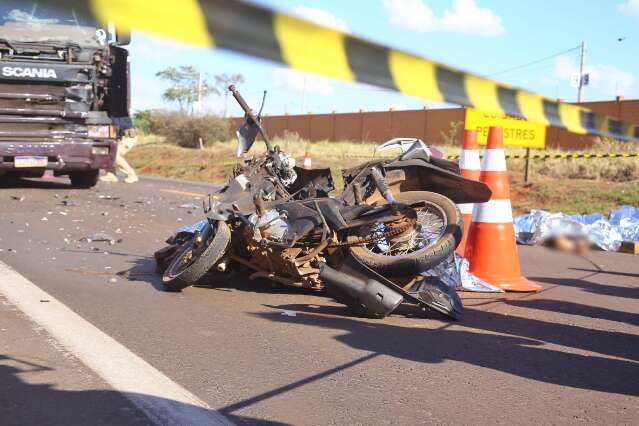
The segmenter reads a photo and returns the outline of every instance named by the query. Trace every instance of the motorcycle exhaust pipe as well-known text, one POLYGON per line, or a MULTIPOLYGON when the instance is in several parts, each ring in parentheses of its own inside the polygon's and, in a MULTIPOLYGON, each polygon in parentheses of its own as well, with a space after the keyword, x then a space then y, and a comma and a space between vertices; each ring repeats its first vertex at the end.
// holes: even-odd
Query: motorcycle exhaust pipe
POLYGON ((372 279, 365 280, 355 276, 343 273, 323 264, 320 268, 320 278, 326 285, 327 292, 333 296, 339 301, 347 305, 358 314, 369 317, 376 318, 383 318, 387 316, 403 302, 403 296, 397 292, 372 279))

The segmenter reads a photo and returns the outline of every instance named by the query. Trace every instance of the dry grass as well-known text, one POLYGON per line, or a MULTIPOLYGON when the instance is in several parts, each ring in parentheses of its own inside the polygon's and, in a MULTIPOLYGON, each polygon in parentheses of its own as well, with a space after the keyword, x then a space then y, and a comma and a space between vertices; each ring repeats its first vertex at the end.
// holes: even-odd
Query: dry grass
MULTIPOLYGON (((524 185, 522 181, 524 160, 508 160, 511 179, 513 207, 517 215, 533 208, 572 213, 607 212, 621 204, 639 205, 639 160, 635 158, 626 159, 568 160, 531 160, 531 182, 524 185)), ((237 160, 235 156, 236 141, 216 142, 202 150, 183 148, 165 143, 160 136, 142 136, 140 144, 127 155, 132 165, 142 174, 220 183, 226 179, 237 160)), ((279 139, 274 141, 285 152, 290 152, 300 164, 306 150, 310 151, 314 168, 331 167, 338 189, 341 185, 340 169, 353 166, 374 157, 375 144, 357 144, 349 142, 307 142, 293 137, 286 140, 279 139)), ((596 149, 600 152, 634 152, 634 146, 607 145, 603 143, 596 149)), ((264 152, 264 144, 258 140, 250 153, 264 152)), ((458 154, 458 149, 444 147, 445 154, 458 154)), ((507 152, 521 154, 525 150, 515 149, 507 152)), ((398 152, 388 151, 384 156, 395 156, 398 152)), ((561 151, 543 151, 557 153, 561 151)))
MULTIPOLYGON (((237 160, 235 153, 237 141, 213 142, 202 150, 182 148, 171 144, 165 144, 163 138, 156 136, 140 136, 140 143, 127 156, 132 165, 142 174, 212 182, 223 182, 229 174, 237 160)), ((313 168, 331 168, 338 185, 342 184, 339 169, 351 167, 376 157, 374 150, 377 144, 364 143, 358 144, 350 142, 311 142, 292 138, 287 140, 281 139, 274 139, 274 144, 279 146, 283 152, 291 153, 300 165, 307 150, 311 154, 313 168)), ((257 140, 251 150, 251 154, 263 153, 265 149, 263 142, 257 140)), ((386 151, 383 156, 390 157, 397 155, 400 151, 386 151)))

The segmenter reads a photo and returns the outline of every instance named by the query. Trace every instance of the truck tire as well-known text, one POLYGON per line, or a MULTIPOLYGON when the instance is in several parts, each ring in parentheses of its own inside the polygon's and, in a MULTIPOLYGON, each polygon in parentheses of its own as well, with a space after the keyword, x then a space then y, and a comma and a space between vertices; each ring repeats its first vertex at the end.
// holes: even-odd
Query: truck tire
POLYGON ((74 172, 69 174, 72 186, 76 188, 89 188, 93 187, 97 184, 99 175, 99 170, 90 170, 92 171, 74 172))
POLYGON ((460 242, 463 231, 463 217, 453 201, 442 195, 435 193, 423 191, 410 191, 397 194, 395 198, 400 202, 410 204, 414 202, 423 201, 437 209, 445 221, 445 227, 438 238, 427 246, 408 253, 397 255, 377 253, 366 246, 354 246, 349 248, 352 255, 361 262, 383 276, 394 277, 413 276, 434 267, 452 254, 460 242))

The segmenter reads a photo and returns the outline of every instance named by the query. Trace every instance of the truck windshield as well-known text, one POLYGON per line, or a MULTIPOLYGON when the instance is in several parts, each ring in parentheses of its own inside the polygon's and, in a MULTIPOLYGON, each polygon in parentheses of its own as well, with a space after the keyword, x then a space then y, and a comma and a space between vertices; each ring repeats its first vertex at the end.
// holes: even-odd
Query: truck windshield
POLYGON ((47 42, 64 44, 71 42, 84 47, 98 47, 106 43, 106 33, 97 22, 78 15, 75 9, 68 6, 53 7, 40 5, 38 1, 20 0, 0 0, 0 38, 15 42, 47 42))

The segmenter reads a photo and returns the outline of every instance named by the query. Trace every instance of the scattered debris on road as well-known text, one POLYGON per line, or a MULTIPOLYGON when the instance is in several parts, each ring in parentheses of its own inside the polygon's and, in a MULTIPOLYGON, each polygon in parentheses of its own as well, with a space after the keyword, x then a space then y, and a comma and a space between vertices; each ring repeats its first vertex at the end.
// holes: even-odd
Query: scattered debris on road
POLYGON ((117 239, 111 235, 103 232, 98 232, 89 235, 80 239, 81 242, 107 242, 111 245, 115 244, 122 241, 121 239, 117 239))
POLYGON ((100 199, 109 200, 118 200, 119 198, 119 197, 111 195, 105 194, 102 194, 98 195, 99 200, 100 199))
POLYGON ((194 209, 198 209, 199 207, 197 204, 193 203, 186 203, 179 206, 179 208, 185 209, 189 209, 193 210, 194 209))

